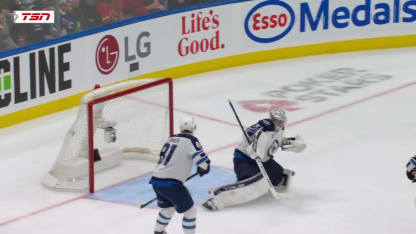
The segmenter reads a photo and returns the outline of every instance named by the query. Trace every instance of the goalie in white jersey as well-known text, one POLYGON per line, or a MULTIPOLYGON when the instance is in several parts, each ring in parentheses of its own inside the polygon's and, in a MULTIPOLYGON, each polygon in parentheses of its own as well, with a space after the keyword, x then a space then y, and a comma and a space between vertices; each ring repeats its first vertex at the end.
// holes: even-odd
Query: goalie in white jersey
POLYGON ((292 170, 285 169, 277 162, 273 158, 276 151, 280 148, 286 151, 290 151, 298 153, 303 151, 306 147, 305 141, 299 136, 288 138, 284 138, 284 131, 287 120, 285 110, 277 108, 270 112, 270 118, 260 120, 255 124, 246 129, 246 133, 239 145, 235 148, 234 155, 234 169, 237 179, 236 183, 223 186, 215 189, 209 192, 214 196, 202 205, 209 210, 218 210, 223 208, 240 204, 259 198, 268 192, 270 188, 263 180, 263 176, 255 159, 260 158, 266 172, 275 190, 281 193, 287 193, 290 179, 294 174, 292 170))
POLYGON ((189 117, 185 117, 181 120, 180 127, 181 133, 169 137, 163 147, 160 153, 160 159, 157 166, 154 171, 150 181, 157 196, 158 206, 162 208, 158 214, 155 226, 155 234, 166 234, 165 230, 175 211, 183 214, 182 226, 185 234, 194 234, 196 229, 196 213, 197 211, 192 198, 184 183, 189 175, 194 164, 197 166, 197 171, 200 176, 207 174, 210 169, 210 161, 208 157, 204 152, 197 138, 193 134, 196 129, 196 125, 194 119, 189 117))

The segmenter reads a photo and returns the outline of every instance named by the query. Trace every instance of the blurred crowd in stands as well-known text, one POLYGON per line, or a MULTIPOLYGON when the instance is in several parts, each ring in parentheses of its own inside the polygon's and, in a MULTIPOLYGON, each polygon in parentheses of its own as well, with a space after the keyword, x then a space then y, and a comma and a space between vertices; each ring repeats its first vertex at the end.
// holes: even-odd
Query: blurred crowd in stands
POLYGON ((0 0, 0 52, 31 44, 48 40, 84 30, 134 17, 188 6, 208 2, 219 1, 217 0, 0 0), (55 24, 15 24, 13 12, 20 10, 44 10, 55 11, 55 24))

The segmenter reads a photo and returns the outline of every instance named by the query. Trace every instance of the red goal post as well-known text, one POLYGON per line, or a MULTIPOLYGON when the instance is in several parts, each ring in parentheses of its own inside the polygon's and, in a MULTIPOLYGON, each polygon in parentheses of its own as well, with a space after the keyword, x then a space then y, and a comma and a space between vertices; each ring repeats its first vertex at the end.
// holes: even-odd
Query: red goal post
POLYGON ((170 127, 169 131, 171 131, 169 135, 173 135, 173 93, 172 80, 169 78, 159 80, 155 81, 124 90, 114 93, 110 95, 91 100, 88 104, 88 115, 89 143, 88 141, 89 147, 89 175, 90 193, 94 193, 94 186, 95 188, 94 179, 94 157, 93 124, 93 106, 100 103, 136 92, 158 86, 167 83, 169 88, 168 90, 169 94, 169 109, 170 117, 169 115, 170 124, 169 122, 170 127))
POLYGON ((163 143, 169 135, 173 135, 173 84, 170 78, 162 79, 147 79, 122 82, 94 90, 83 96, 75 122, 68 131, 54 166, 42 182, 46 187, 67 190, 83 190, 89 188, 89 193, 94 193, 96 185, 95 177, 97 172, 111 168, 121 164, 122 159, 142 159, 155 161, 159 160, 158 153, 163 143))

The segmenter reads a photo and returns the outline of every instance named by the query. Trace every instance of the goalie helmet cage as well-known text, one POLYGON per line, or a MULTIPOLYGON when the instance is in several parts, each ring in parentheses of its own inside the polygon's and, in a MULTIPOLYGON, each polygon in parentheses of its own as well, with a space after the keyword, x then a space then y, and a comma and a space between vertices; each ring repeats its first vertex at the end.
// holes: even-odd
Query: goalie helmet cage
POLYGON ((131 159, 143 159, 157 161, 160 148, 168 136, 173 135, 173 92, 172 81, 169 77, 162 79, 151 79, 122 82, 95 90, 83 96, 76 120, 66 135, 63 145, 53 168, 42 182, 46 187, 67 190, 84 190, 88 188, 90 193, 95 193, 95 173, 118 165, 121 161, 122 155, 127 156, 131 159), (105 142, 105 129, 110 126, 116 130, 115 142, 105 142), (97 162, 97 148, 101 158, 97 162), (76 185, 78 180, 84 182, 76 185), (86 176, 89 182, 87 185, 86 176))

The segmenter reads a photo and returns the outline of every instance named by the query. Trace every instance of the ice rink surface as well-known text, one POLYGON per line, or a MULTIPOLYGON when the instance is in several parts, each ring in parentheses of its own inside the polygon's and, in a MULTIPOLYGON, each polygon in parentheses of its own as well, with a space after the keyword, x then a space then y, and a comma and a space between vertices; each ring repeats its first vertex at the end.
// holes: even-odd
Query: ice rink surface
MULTIPOLYGON (((416 184, 410 183, 405 174, 405 166, 410 157, 416 153, 416 48, 396 49, 317 56, 277 61, 222 70, 180 79, 174 81, 174 100, 176 121, 183 115, 195 116, 198 126, 197 135, 216 168, 232 168, 232 157, 233 147, 241 138, 241 132, 227 103, 227 98, 232 100, 244 125, 248 126, 267 116, 267 111, 273 106, 284 106, 288 111, 289 125, 286 130, 286 136, 302 135, 307 143, 307 149, 299 154, 278 151, 274 158, 285 167, 297 171, 291 189, 297 196, 291 200, 274 200, 270 194, 247 204, 211 213, 198 206, 197 233, 202 234, 335 234, 393 234, 414 234, 416 226, 416 184)), ((99 233, 104 234, 153 233, 153 227, 158 210, 153 208, 138 209, 134 205, 90 199, 83 193, 58 192, 46 189, 39 184, 47 171, 51 169, 63 141, 64 135, 74 119, 77 109, 73 108, 48 116, 0 130, 0 179, 0 234, 40 233, 47 234, 99 233)), ((103 185, 123 171, 135 171, 129 176, 138 178, 151 172, 153 163, 130 163, 97 176, 97 186, 103 185)), ((181 233, 181 215, 175 215, 167 229, 169 234, 181 233)), ((223 178, 217 177, 220 184, 223 178)))

